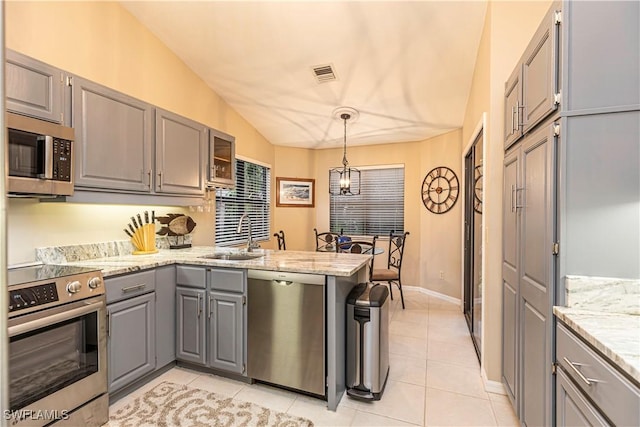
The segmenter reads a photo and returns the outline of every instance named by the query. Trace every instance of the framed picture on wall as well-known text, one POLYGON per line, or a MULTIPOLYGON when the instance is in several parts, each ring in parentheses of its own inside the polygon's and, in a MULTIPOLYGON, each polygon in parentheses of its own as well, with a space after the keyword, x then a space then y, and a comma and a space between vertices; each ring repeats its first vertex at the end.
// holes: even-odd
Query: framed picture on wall
POLYGON ((276 207, 315 207, 315 179, 276 177, 276 207))

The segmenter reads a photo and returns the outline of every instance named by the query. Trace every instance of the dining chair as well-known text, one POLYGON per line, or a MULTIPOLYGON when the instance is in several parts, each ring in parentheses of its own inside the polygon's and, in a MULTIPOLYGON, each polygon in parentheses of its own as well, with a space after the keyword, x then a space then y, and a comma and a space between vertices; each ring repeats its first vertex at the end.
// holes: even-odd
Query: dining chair
MULTIPOLYGON (((353 240, 346 241, 338 244, 338 252, 343 253, 366 254, 375 255, 376 242, 379 236, 374 236, 372 241, 353 240)), ((369 264, 369 277, 371 277, 373 272, 373 268, 374 258, 372 257, 369 264)))
POLYGON ((278 247, 279 250, 286 250, 286 245, 284 232, 285 231, 281 230, 277 233, 274 233, 274 235, 277 239, 278 247))
POLYGON ((315 227, 314 230, 316 241, 316 251, 328 252, 332 252, 337 251, 337 247, 338 239, 342 233, 326 232, 319 233, 315 227))
POLYGON ((405 306, 403 295, 401 279, 401 270, 406 238, 409 234, 409 232, 401 233, 396 233, 392 230, 389 235, 388 259, 387 268, 381 269, 371 268, 370 282, 386 282, 389 284, 390 296, 393 301, 392 284, 396 284, 400 292, 403 310, 405 306))

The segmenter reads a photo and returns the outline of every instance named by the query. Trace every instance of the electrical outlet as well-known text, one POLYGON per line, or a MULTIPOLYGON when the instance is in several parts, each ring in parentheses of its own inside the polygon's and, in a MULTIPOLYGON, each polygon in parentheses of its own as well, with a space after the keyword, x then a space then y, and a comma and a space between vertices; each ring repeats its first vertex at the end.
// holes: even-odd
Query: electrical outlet
POLYGON ((442 281, 444 278, 444 271, 440 270, 439 275, 439 277, 442 281))

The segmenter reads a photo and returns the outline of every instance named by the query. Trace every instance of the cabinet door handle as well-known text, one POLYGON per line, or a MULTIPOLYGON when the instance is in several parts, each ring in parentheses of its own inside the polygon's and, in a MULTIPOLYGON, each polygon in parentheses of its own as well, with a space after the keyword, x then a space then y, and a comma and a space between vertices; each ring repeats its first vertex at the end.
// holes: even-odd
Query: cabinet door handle
POLYGON ((512 107, 511 121, 512 125, 511 130, 512 134, 515 133, 516 128, 515 127, 515 119, 517 107, 515 106, 512 107))
POLYGON ((594 379, 585 377, 584 374, 575 366, 582 366, 582 364, 575 362, 570 361, 567 357, 562 358, 564 361, 571 369, 586 385, 590 387, 593 383, 596 383, 600 381, 594 379))
POLYGON ((132 292, 137 290, 141 290, 145 288, 146 287, 146 283, 141 283, 143 284, 139 284, 127 287, 121 288, 122 293, 127 293, 132 292))
POLYGON ((158 172, 159 181, 158 186, 159 184, 159 188, 162 188, 163 184, 163 174, 161 170, 160 172, 158 172))
POLYGON ((209 297, 208 302, 209 305, 208 310, 208 317, 210 320, 212 313, 212 308, 213 304, 212 299, 213 298, 209 297))
POLYGON ((202 310, 201 305, 201 297, 199 293, 197 296, 197 302, 198 310, 197 317, 200 318, 202 310))
POLYGON ((110 337, 111 335, 111 314, 109 310, 108 310, 106 315, 107 317, 107 337, 110 337))
POLYGON ((511 212, 514 213, 516 207, 514 203, 514 195, 516 190, 515 189, 515 185, 511 185, 511 191, 510 196, 511 194, 510 200, 511 212))

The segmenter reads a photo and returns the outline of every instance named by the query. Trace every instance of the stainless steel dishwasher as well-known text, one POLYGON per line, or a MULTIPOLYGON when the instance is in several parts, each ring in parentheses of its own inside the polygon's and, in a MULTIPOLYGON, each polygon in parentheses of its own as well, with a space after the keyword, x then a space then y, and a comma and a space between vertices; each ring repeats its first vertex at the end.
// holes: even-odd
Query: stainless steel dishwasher
POLYGON ((325 276, 321 275, 253 270, 248 270, 248 359, 247 373, 250 378, 318 395, 325 396, 325 294, 324 290, 325 276))

